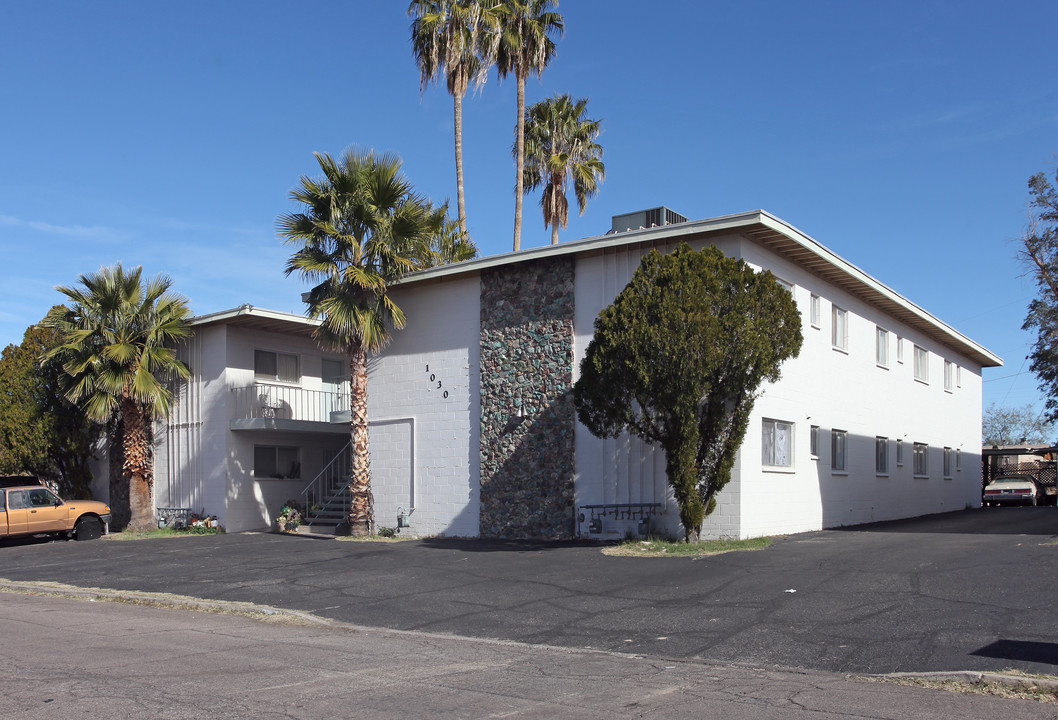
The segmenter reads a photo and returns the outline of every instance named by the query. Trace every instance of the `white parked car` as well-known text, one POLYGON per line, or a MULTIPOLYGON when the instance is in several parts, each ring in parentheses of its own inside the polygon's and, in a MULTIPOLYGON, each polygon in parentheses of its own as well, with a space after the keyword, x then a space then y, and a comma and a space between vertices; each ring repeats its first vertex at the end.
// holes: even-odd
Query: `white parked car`
POLYGON ((1021 504, 1034 506, 1038 504, 1038 489, 1033 479, 1029 476, 1012 475, 997 477, 985 487, 983 501, 986 506, 1006 504, 1021 504))

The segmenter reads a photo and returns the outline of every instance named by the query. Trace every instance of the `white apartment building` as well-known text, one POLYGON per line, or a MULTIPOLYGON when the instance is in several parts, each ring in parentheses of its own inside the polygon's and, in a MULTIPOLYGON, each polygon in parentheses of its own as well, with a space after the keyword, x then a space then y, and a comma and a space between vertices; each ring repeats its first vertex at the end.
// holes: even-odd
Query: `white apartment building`
MULTIPOLYGON (((678 513, 664 476, 664 454, 633 437, 599 440, 578 423, 570 395, 598 313, 614 299, 651 248, 669 252, 682 241, 697 249, 709 243, 757 268, 769 269, 790 289, 802 313, 804 342, 800 356, 784 364, 780 381, 763 387, 730 481, 702 528, 705 537, 748 537, 804 531, 961 509, 981 504, 981 372, 1001 359, 783 221, 762 210, 689 223, 665 208, 617 217, 608 235, 426 270, 406 277, 391 293, 409 320, 384 352, 369 363, 371 455, 377 526, 407 525, 407 532, 424 535, 561 538, 579 536, 611 538, 649 529, 679 534, 678 513)), ((157 431, 156 492, 159 507, 188 507, 216 515, 229 531, 268 527, 285 500, 297 497, 314 481, 307 505, 327 505, 318 488, 340 489, 348 438, 345 358, 319 349, 310 336, 315 323, 298 316, 245 307, 195 318, 195 336, 184 351, 195 377, 181 388, 176 413, 157 431)))

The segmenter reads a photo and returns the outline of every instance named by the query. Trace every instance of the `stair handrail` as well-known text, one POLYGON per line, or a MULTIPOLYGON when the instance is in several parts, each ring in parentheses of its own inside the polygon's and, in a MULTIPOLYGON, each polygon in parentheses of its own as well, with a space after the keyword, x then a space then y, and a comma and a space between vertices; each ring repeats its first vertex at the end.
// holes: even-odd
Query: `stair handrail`
POLYGON ((336 455, 305 487, 301 492, 306 516, 306 524, 310 524, 316 519, 317 515, 335 499, 343 494, 351 482, 351 478, 347 477, 343 485, 335 491, 331 491, 335 474, 336 465, 339 478, 346 474, 352 441, 350 439, 336 455))

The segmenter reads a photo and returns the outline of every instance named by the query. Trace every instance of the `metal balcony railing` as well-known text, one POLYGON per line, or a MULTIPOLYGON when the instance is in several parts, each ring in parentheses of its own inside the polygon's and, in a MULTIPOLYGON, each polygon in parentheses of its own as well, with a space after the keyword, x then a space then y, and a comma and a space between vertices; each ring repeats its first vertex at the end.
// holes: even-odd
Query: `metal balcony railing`
POLYGON ((335 422, 335 413, 346 412, 350 409, 348 393, 331 391, 309 390, 294 386, 271 385, 256 383, 251 386, 231 388, 234 399, 234 419, 269 418, 319 422, 335 422))

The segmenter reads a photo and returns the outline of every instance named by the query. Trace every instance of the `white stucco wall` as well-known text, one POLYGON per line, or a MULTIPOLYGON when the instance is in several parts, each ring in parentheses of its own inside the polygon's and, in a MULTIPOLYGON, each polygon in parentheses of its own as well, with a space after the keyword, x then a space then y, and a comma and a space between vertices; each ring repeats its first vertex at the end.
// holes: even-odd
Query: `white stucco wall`
POLYGON ((410 535, 476 536, 479 531, 480 471, 479 467, 480 409, 479 374, 480 294, 478 276, 395 289, 391 296, 407 317, 406 328, 394 332, 391 344, 369 363, 368 395, 376 524, 394 528, 399 507, 410 511, 410 535))
POLYGON ((742 495, 739 536, 746 537, 803 531, 961 509, 980 502, 981 368, 867 304, 746 241, 743 258, 757 267, 765 266, 782 279, 794 284, 794 295, 803 316, 804 345, 799 357, 784 364, 780 382, 766 387, 756 405, 739 458, 742 495), (794 423, 794 467, 769 469, 761 462, 762 422, 764 418, 794 423), (835 351, 832 344, 832 306, 836 305, 848 311, 848 352, 835 351), (847 431, 848 461, 846 473, 831 469, 831 430, 847 431), (913 379, 914 343, 929 351, 930 372, 928 385, 913 379), (913 478, 913 443, 929 444, 929 477, 913 478), (876 327, 889 331, 889 366, 881 368, 876 361, 876 327), (876 473, 875 450, 877 437, 889 438, 889 473, 876 473), (962 367, 961 386, 944 391, 944 359, 962 367), (820 295, 820 320, 818 329, 809 322, 810 295, 820 295), (942 478, 943 447, 953 449, 951 478, 942 478), (818 458, 810 455, 810 426, 819 426, 818 458), (896 464, 896 440, 903 440, 903 465, 896 464), (904 362, 897 361, 897 336, 904 339, 904 362), (959 450, 960 469, 955 469, 955 450, 959 450))

